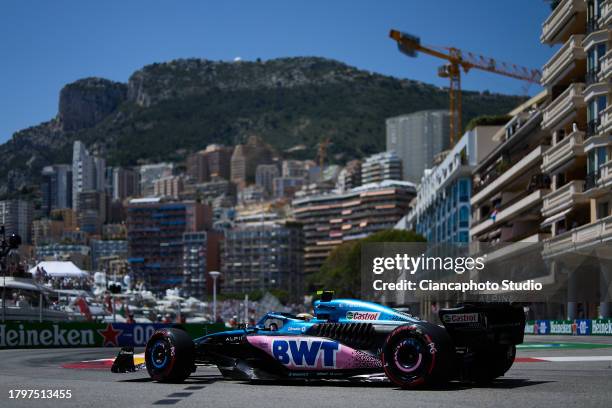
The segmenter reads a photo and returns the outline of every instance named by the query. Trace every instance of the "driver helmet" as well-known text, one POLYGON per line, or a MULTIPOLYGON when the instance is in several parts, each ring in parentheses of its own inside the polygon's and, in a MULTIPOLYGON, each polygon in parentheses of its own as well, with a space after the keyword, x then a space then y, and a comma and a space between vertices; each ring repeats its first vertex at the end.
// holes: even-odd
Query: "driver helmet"
POLYGON ((302 320, 309 321, 315 317, 312 314, 308 313, 300 313, 296 315, 297 318, 302 320))

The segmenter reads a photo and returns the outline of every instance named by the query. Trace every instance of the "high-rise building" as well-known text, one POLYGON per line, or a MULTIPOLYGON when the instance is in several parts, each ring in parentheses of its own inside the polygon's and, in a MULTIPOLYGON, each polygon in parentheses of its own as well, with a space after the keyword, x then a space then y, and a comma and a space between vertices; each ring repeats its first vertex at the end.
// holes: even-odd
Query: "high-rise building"
MULTIPOLYGON (((362 183, 362 162, 359 160, 351 160, 346 165, 341 171, 338 177, 338 182, 337 184, 340 191, 345 191, 360 186, 362 183)), ((402 176, 401 171, 399 177, 395 179, 400 180, 402 176)))
POLYGON ((495 148, 498 142, 493 137, 500 128, 495 126, 479 126, 465 133, 439 164, 431 169, 426 169, 417 190, 416 204, 407 217, 409 226, 426 238, 428 242, 458 242, 465 243, 469 242, 470 221, 470 200, 472 189, 472 169, 495 148))
POLYGON ((384 152, 367 157, 361 165, 361 184, 376 183, 386 180, 402 180, 402 162, 393 149, 392 151, 384 152))
POLYGON ((154 181, 154 188, 153 195, 157 197, 165 197, 178 198, 183 191, 184 187, 183 176, 170 176, 161 178, 154 181))
POLYGON ((17 199, 10 200, 0 201, 0 225, 4 225, 6 234, 15 234, 19 235, 24 243, 31 243, 31 227, 33 219, 33 202, 17 199))
POLYGON ((90 154, 83 143, 79 141, 75 141, 73 145, 72 178, 72 208, 78 211, 79 199, 79 193, 85 191, 102 191, 106 188, 105 175, 105 159, 96 157, 90 154))
POLYGON ((304 239, 304 274, 310 274, 318 271, 329 254, 335 247, 346 241, 362 238, 379 231, 393 228, 399 219, 407 212, 409 204, 416 193, 415 185, 410 182, 389 180, 379 183, 373 183, 355 188, 341 194, 330 193, 293 199, 294 215, 297 221, 303 223, 304 239))
POLYGON ((403 169, 403 180, 418 183, 425 169, 433 166, 435 156, 450 147, 449 130, 449 112, 444 110, 427 110, 386 119, 386 151, 394 151, 402 161, 403 169))
POLYGON ((192 154, 187 158, 187 174, 198 183, 202 183, 219 179, 229 180, 230 176, 230 162, 232 155, 232 147, 215 144, 211 144, 206 147, 206 149, 192 154))
POLYGON ((138 195, 139 186, 138 173, 132 169, 120 167, 115 167, 112 171, 112 200, 123 200, 130 197, 134 197, 138 195))
POLYGON ((183 234, 183 279, 182 288, 186 296, 191 296, 200 299, 204 299, 207 295, 212 293, 212 280, 208 272, 220 270, 220 242, 223 236, 218 232, 210 230, 204 231, 187 232, 183 234))
POLYGON ((231 158, 231 180, 237 184, 241 188, 255 181, 255 175, 256 167, 260 164, 268 164, 272 163, 273 156, 273 152, 270 146, 265 143, 259 136, 250 136, 245 144, 240 144, 236 146, 231 158))
POLYGON ((540 242, 548 236, 541 225, 544 220, 541 213, 543 197, 550 192, 550 177, 543 174, 541 168, 543 155, 549 148, 550 136, 541 130, 542 109, 545 105, 547 96, 545 90, 518 107, 510 114, 511 118, 494 137, 499 143, 492 152, 480 161, 473 170, 473 192, 471 198, 472 212, 470 234, 472 241, 492 243, 511 242, 540 242))
POLYGON ((183 279, 182 288, 186 291, 187 295, 202 299, 206 295, 207 271, 207 231, 198 231, 196 232, 188 232, 183 234, 183 279))
POLYGON ((274 178, 278 177, 280 174, 278 166, 275 164, 261 164, 256 167, 255 183, 259 186, 263 188, 265 192, 268 196, 272 195, 274 189, 273 182, 274 178))
POLYGON ((302 287, 303 241, 301 225, 283 220, 267 220, 238 223, 225 232, 222 256, 223 292, 238 294, 275 289, 286 291, 292 300, 296 300, 303 294, 302 287))
POLYGON ((72 208, 72 166, 64 164, 45 166, 42 171, 42 180, 41 187, 42 203, 41 210, 44 216, 48 216, 53 209, 68 208, 72 208))
POLYGON ((203 151, 199 151, 191 154, 187 157, 186 164, 186 174, 197 183, 201 183, 209 181, 210 177, 208 171, 208 167, 206 158, 203 151))
POLYGON ((212 216, 209 207, 195 202, 173 202, 159 197, 151 198, 130 199, 127 211, 128 245, 129 256, 128 261, 136 280, 145 284, 147 289, 158 292, 168 288, 179 287, 183 285, 183 234, 187 232, 195 232, 210 226, 212 216))
MULTIPOLYGON (((612 7, 609 1, 593 0, 562 0, 554 3, 551 12, 543 24, 540 39, 543 44, 560 46, 555 54, 543 67, 542 84, 546 89, 549 97, 549 104, 543 109, 542 128, 551 138, 551 147, 544 153, 541 169, 551 180, 551 192, 543 197, 542 213, 544 218, 541 226, 550 232, 551 238, 544 242, 544 254, 551 263, 557 276, 571 276, 571 271, 563 261, 564 256, 575 248, 592 251, 602 250, 612 236, 612 127, 611 89, 612 67, 611 39, 612 7)), ((567 304, 566 319, 577 319, 579 306, 585 317, 611 316, 612 308, 605 300, 598 304, 591 303, 589 299, 573 299, 567 304)), ((612 272, 612 264, 599 257, 601 277, 609 276, 600 282, 602 291, 606 289, 612 272)), ((567 293, 572 291, 574 285, 570 281, 567 293)))
POLYGON ((105 191, 100 191, 91 190, 87 191, 79 192, 79 208, 77 212, 79 230, 91 234, 100 235, 102 231, 102 226, 107 220, 108 198, 105 191))

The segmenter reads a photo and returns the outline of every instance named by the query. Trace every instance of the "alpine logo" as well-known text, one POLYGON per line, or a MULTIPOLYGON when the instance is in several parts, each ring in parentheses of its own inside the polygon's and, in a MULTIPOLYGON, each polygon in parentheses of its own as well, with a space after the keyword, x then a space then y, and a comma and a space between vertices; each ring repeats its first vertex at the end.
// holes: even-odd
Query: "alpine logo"
POLYGON ((459 323, 477 323, 479 317, 478 313, 462 313, 458 314, 448 314, 443 316, 444 323, 452 323, 450 324, 459 323))
POLYGON ((340 349, 340 344, 332 341, 314 340, 274 340, 272 344, 272 353, 274 358, 284 365, 299 367, 310 368, 319 366, 325 368, 336 368, 336 352, 340 349))
POLYGON ((349 320, 363 321, 374 320, 378 320, 380 316, 380 312, 368 312, 352 311, 348 311, 346 314, 346 319, 349 320))

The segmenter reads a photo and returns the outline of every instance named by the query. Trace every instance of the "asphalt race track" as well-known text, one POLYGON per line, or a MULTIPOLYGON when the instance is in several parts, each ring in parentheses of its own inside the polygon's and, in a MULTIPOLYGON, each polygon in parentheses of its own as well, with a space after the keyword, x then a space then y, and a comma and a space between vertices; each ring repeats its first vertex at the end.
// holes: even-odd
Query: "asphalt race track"
POLYGON ((76 349, 0 350, 0 407, 40 407, 53 406, 104 407, 119 408, 158 405, 169 405, 185 407, 293 407, 416 407, 510 407, 514 408, 579 406, 584 407, 610 407, 612 403, 612 338, 558 336, 528 336, 524 347, 519 350, 518 361, 505 377, 485 388, 453 383, 443 389, 402 391, 387 383, 312 382, 308 383, 258 384, 222 380, 215 368, 201 368, 184 384, 175 385, 152 383, 144 371, 127 374, 113 374, 106 370, 62 368, 68 363, 112 357, 116 351, 112 349, 76 349), (49 399, 27 400, 8 399, 10 389, 58 389, 71 390, 72 399, 49 399), (598 343, 594 345, 578 345, 574 343, 598 343))

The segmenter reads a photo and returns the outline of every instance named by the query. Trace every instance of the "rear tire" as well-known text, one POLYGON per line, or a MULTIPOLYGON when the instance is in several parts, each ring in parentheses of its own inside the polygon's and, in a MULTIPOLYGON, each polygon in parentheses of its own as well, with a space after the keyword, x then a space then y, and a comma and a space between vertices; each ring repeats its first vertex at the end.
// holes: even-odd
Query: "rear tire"
POLYGON ((167 328, 156 331, 151 337, 147 343, 145 351, 145 363, 150 377, 156 381, 162 382, 179 383, 184 381, 192 373, 195 361, 195 346, 190 336, 184 330, 173 328, 167 328))
POLYGON ((454 349, 451 339, 443 328, 429 323, 424 323, 417 325, 406 325, 398 327, 390 333, 385 341, 381 357, 385 374, 394 384, 403 388, 415 388, 441 384, 448 381, 452 369, 454 349))

